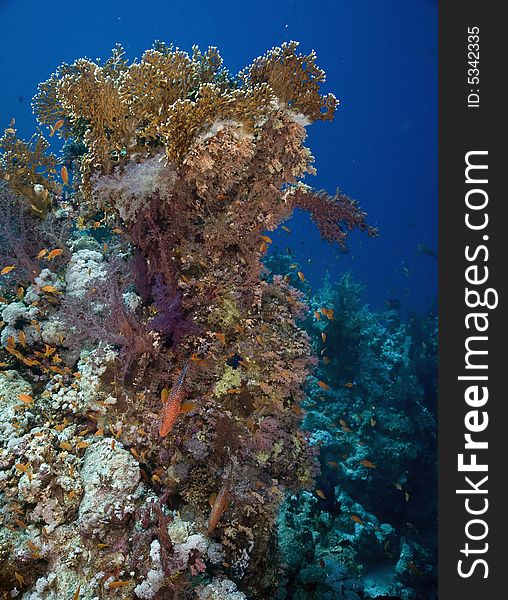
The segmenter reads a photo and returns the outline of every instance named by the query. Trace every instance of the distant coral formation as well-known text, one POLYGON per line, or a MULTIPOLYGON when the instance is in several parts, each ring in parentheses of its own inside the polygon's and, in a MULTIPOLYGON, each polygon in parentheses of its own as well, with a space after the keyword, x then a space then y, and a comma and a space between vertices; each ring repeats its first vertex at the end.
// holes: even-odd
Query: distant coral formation
POLYGON ((0 482, 3 527, 0 534, 0 587, 7 596, 23 595, 24 600, 73 598, 206 599, 271 598, 279 583, 280 569, 276 560, 276 518, 287 493, 311 488, 318 469, 316 454, 301 426, 305 381, 316 362, 308 334, 296 323, 306 315, 305 296, 282 278, 265 279, 261 260, 271 242, 269 235, 299 206, 309 211, 326 239, 344 246, 348 230, 358 228, 374 235, 357 203, 341 194, 331 197, 298 182, 307 173, 314 173, 312 156, 304 145, 306 124, 334 117, 336 97, 319 93, 325 74, 315 65, 315 54, 299 55, 295 41, 270 51, 234 78, 225 70, 217 48, 187 53, 160 43, 129 65, 120 46, 103 65, 84 59, 63 66, 41 86, 33 104, 40 123, 66 142, 60 159, 55 159, 41 133, 28 144, 18 139, 12 125, 0 140, 1 204, 13 220, 3 221, 0 248, 2 336, 0 386, 1 433, 0 482))
MULTIPOLYGON (((435 560, 437 539, 436 490, 437 467, 435 415, 432 411, 432 393, 436 395, 437 324, 435 314, 405 323, 401 321, 399 311, 392 308, 376 313, 361 303, 361 288, 348 272, 333 285, 328 281, 310 297, 311 309, 304 324, 316 354, 320 357, 319 365, 308 380, 308 394, 302 405, 306 410, 303 427, 311 433, 311 444, 319 447, 321 472, 316 480, 316 490, 289 495, 278 517, 280 554, 286 571, 277 598, 294 598, 298 600, 392 598, 407 600, 433 600, 437 597, 435 560)), ((287 278, 305 292, 309 286, 296 278, 297 265, 292 257, 273 255, 268 261, 271 270, 287 278)))

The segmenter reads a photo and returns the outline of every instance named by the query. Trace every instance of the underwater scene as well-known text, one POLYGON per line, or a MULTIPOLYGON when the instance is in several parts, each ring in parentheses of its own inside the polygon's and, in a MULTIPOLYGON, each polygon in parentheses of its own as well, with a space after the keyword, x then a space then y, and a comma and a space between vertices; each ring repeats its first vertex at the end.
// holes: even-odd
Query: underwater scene
POLYGON ((318 8, 299 0, 256 4, 143 2, 69 4, 55 0, 41 9, 33 1, 0 2, 1 39, 0 150, 0 598, 26 600, 361 600, 366 599, 433 600, 437 599, 437 55, 437 3, 430 0, 333 2, 318 8))

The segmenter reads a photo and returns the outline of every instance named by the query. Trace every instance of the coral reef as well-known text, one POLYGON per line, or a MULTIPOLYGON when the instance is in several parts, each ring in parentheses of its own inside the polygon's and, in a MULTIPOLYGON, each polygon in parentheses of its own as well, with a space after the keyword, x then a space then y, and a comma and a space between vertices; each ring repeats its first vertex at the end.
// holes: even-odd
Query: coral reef
MULTIPOLYGON (((433 600, 436 596, 436 490, 437 464, 434 416, 431 410, 436 387, 436 315, 403 324, 396 309, 373 314, 360 300, 361 289, 347 272, 334 286, 329 283, 310 297, 311 310, 305 324, 315 352, 321 359, 308 384, 308 395, 303 404, 307 412, 302 425, 311 435, 311 444, 319 446, 321 471, 316 481, 316 490, 289 495, 278 517, 280 559, 285 566, 285 578, 276 597, 299 599, 348 599, 388 597, 406 600, 433 600)), ((267 262, 273 271, 293 280, 298 266, 286 256, 274 256, 267 262)), ((298 282, 306 290, 306 283, 298 282)))
POLYGON ((333 197, 298 183, 305 174, 314 172, 311 153, 304 145, 306 124, 332 118, 337 102, 333 95, 319 93, 325 75, 315 64, 315 55, 297 55, 297 43, 290 42, 268 52, 235 78, 226 71, 216 48, 186 53, 159 43, 130 65, 119 46, 103 65, 84 58, 63 66, 41 86, 33 104, 40 123, 67 142, 59 166, 40 135, 31 145, 17 139, 14 127, 7 129, 1 144, 2 201, 15 217, 10 226, 23 237, 7 236, 0 263, 3 325, 0 382, 2 422, 0 445, 1 478, 0 591, 26 599, 89 598, 271 598, 279 585, 280 567, 272 558, 277 549, 276 520, 285 495, 311 489, 318 471, 317 450, 301 427, 306 380, 316 362, 309 334, 297 324, 306 314, 305 296, 281 277, 265 278, 262 260, 268 245, 266 233, 275 230, 298 206, 310 211, 325 239, 343 246, 349 229, 357 228, 375 236, 356 203, 340 193, 333 197), (55 236, 55 222, 66 226, 67 236, 55 236))

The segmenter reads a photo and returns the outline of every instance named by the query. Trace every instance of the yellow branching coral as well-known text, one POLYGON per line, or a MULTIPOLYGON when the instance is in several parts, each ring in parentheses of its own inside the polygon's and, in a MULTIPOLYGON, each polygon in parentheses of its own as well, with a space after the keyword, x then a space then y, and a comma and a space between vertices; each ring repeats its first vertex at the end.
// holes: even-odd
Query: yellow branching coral
POLYGON ((197 138, 218 121, 234 121, 251 132, 283 104, 311 120, 332 118, 337 102, 333 95, 321 96, 318 89, 325 75, 315 64, 315 54, 296 55, 297 42, 290 42, 258 59, 234 82, 222 67, 222 59, 214 46, 202 53, 195 45, 192 55, 161 43, 144 53, 141 60, 128 65, 123 56, 123 49, 117 45, 111 58, 102 65, 83 58, 70 65, 64 65, 47 81, 41 84, 33 105, 40 123, 52 127, 56 121, 63 120, 62 137, 75 137, 87 147, 80 164, 83 191, 89 196, 90 190, 89 180, 93 173, 106 174, 133 157, 153 155, 154 148, 163 144, 168 160, 181 165, 197 138))
POLYGON ((292 41, 269 51, 262 57, 256 58, 250 67, 241 74, 243 81, 248 85, 254 85, 261 82, 265 82, 269 84, 277 98, 291 108, 312 120, 332 120, 338 101, 332 93, 322 97, 319 92, 319 85, 325 81, 325 72, 315 64, 316 55, 314 51, 307 55, 296 55, 298 42, 292 41))
POLYGON ((41 217, 45 216, 51 203, 50 191, 55 191, 57 187, 53 178, 57 161, 55 156, 47 151, 49 144, 41 134, 34 135, 28 143, 16 137, 16 129, 8 128, 0 139, 0 178, 8 182, 12 189, 26 199, 34 213, 41 217))

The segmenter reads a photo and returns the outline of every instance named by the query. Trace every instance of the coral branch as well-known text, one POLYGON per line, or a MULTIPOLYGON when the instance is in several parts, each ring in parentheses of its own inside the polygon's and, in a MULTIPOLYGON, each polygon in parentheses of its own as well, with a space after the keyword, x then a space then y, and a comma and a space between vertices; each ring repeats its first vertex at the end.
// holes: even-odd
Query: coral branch
POLYGON ((322 191, 317 192, 305 186, 298 186, 295 190, 291 190, 288 194, 292 201, 295 208, 300 208, 309 212, 312 219, 316 224, 323 239, 329 242, 337 242, 344 250, 346 246, 346 241, 349 231, 357 228, 361 231, 367 231, 369 236, 374 237, 378 235, 377 229, 366 224, 366 213, 361 210, 357 202, 339 191, 333 197, 322 191))

